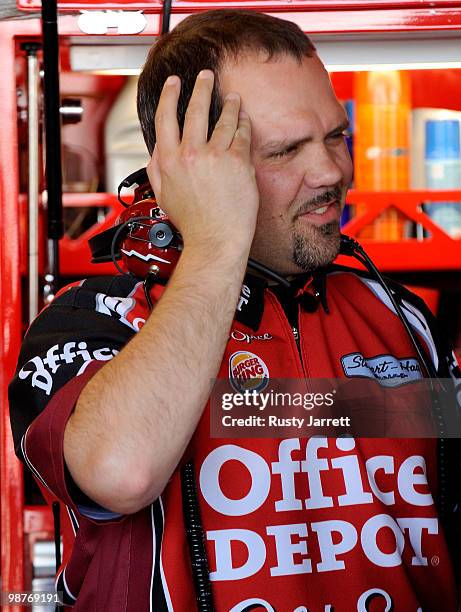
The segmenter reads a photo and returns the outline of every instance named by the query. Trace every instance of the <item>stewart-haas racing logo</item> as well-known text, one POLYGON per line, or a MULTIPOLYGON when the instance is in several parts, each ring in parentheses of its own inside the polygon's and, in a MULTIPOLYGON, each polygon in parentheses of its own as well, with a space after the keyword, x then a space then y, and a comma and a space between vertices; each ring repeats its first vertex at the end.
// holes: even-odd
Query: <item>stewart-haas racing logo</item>
POLYGON ((265 363, 262 358, 255 354, 247 351, 237 351, 230 356, 229 363, 229 379, 233 388, 238 392, 243 392, 247 390, 260 392, 266 387, 269 381, 269 371, 265 363))
POLYGON ((86 342, 67 342, 62 347, 58 344, 51 347, 47 352, 45 357, 36 356, 27 361, 18 373, 19 379, 24 380, 30 378, 31 386, 43 390, 46 395, 50 395, 53 387, 54 380, 53 376, 62 365, 76 364, 80 366, 75 375, 78 376, 82 374, 91 361, 108 361, 118 354, 119 350, 108 347, 97 348, 91 351, 89 350, 86 342))
POLYGON ((358 352, 345 355, 341 358, 342 367, 347 377, 352 377, 373 378, 379 381, 380 385, 393 387, 422 378, 421 368, 417 360, 413 357, 399 358, 389 354, 385 354, 367 358, 362 354, 358 352))

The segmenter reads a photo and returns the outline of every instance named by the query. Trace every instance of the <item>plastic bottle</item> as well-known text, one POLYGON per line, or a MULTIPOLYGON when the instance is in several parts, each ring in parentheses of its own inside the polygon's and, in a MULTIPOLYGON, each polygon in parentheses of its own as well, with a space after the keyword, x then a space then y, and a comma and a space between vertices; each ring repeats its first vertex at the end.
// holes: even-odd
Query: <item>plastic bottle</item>
MULTIPOLYGON (((460 122, 456 120, 428 120, 425 126, 426 141, 425 152, 425 165, 426 185, 427 189, 461 189, 461 167, 460 122)), ((424 209, 434 222, 453 238, 461 238, 461 202, 446 202, 426 204, 424 209)))
MULTIPOLYGON (((354 131, 355 115, 355 103, 353 99, 348 99, 343 102, 344 107, 346 111, 349 121, 349 128, 346 134, 346 142, 350 156, 351 156, 352 162, 354 161, 353 138, 354 131)), ((340 221, 341 226, 345 225, 350 219, 352 215, 351 212, 351 206, 346 202, 345 206, 342 213, 340 221)), ((349 187, 353 189, 354 185, 352 181, 349 187)))
POLYGON ((452 120, 461 121, 461 111, 455 111, 451 109, 428 107, 419 107, 412 110, 411 140, 411 150, 410 154, 411 160, 411 169, 410 188, 414 190, 424 190, 427 188, 426 179, 425 157, 426 143, 426 123, 430 120, 452 120))
MULTIPOLYGON (((357 190, 386 191, 409 189, 409 155, 411 94, 409 73, 402 71, 374 71, 372 72, 356 72, 355 78, 356 119, 354 148, 355 164, 355 186, 357 190)), ((360 237, 372 238, 382 240, 402 240, 406 233, 406 217, 395 208, 386 211, 367 228, 361 232, 360 237)), ((363 208, 358 207, 357 213, 363 212, 363 208)))

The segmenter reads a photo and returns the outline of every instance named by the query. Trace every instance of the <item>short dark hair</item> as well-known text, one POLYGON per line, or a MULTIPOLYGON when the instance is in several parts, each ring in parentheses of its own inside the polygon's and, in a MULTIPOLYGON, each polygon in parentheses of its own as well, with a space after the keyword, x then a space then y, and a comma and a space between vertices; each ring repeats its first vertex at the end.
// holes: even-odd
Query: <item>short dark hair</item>
POLYGON ((304 57, 311 57, 315 51, 314 45, 296 24, 255 11, 220 9, 191 15, 181 22, 170 32, 162 36, 152 47, 139 78, 137 101, 138 113, 144 137, 149 153, 152 153, 156 140, 154 121, 155 113, 164 83, 168 76, 175 74, 181 78, 181 92, 178 104, 178 121, 182 132, 186 109, 198 74, 202 69, 211 69, 215 74, 215 84, 210 107, 209 124, 209 136, 214 129, 222 108, 222 101, 219 90, 219 72, 225 60, 235 58, 246 52, 266 52, 269 60, 274 56, 286 54, 295 57, 300 63, 304 57))

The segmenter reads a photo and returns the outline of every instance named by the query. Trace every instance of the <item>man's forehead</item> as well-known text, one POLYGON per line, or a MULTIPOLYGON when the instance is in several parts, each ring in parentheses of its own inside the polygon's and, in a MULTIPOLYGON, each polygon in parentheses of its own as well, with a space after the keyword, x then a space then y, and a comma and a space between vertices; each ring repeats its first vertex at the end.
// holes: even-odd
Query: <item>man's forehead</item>
POLYGON ((329 82, 328 75, 319 57, 315 53, 311 56, 305 56, 300 59, 286 53, 278 53, 270 57, 266 51, 245 51, 237 55, 227 56, 222 63, 219 73, 219 80, 222 88, 229 84, 234 85, 245 84, 248 79, 253 79, 258 76, 262 79, 288 80, 296 74, 304 73, 306 79, 311 80, 329 82))
POLYGON ((321 107, 328 113, 328 107, 338 104, 327 72, 317 55, 299 60, 295 57, 286 55, 278 55, 268 59, 266 54, 247 54, 236 59, 228 59, 223 65, 219 75, 219 86, 222 97, 231 92, 236 92, 240 94, 242 102, 242 108, 248 111, 251 116, 271 114, 284 107, 291 112, 299 111, 303 112, 309 108, 321 107))
POLYGON ((257 146, 270 140, 276 141, 299 136, 299 130, 303 130, 303 136, 313 136, 305 131, 312 125, 322 123, 324 130, 329 131, 344 123, 347 117, 343 108, 336 98, 327 73, 318 56, 308 57, 300 61, 290 56, 275 56, 268 61, 267 56, 254 54, 226 61, 220 74, 220 87, 222 96, 232 91, 241 95, 243 109, 249 113, 253 129, 253 144, 257 146))

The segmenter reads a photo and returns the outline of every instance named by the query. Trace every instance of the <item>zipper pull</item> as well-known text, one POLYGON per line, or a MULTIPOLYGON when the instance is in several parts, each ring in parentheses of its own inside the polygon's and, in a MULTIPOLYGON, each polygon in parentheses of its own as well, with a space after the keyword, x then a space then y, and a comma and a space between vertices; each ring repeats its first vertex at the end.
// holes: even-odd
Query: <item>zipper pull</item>
POLYGON ((293 326, 292 329, 293 334, 294 338, 297 343, 299 342, 299 333, 297 327, 293 326))

